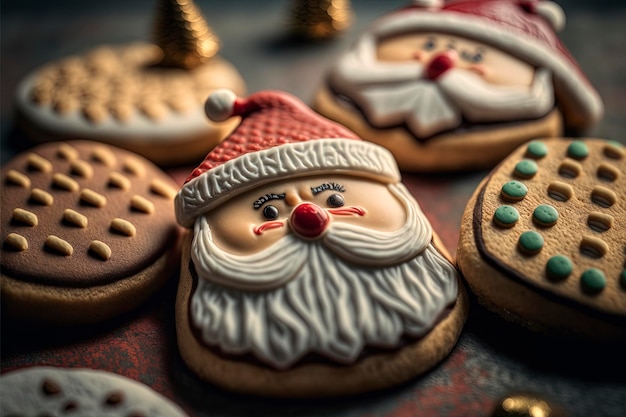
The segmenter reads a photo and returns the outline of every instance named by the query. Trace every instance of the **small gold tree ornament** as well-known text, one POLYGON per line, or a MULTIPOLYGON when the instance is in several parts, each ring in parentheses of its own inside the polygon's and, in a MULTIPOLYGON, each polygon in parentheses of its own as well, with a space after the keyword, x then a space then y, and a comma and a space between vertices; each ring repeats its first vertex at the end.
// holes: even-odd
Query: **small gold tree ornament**
POLYGON ((174 67, 186 69, 193 69, 210 60, 219 51, 219 40, 210 28, 199 10, 192 0, 158 0, 154 25, 154 43, 164 51, 160 66, 174 67))
POLYGON ((353 17, 350 0, 296 0, 293 5, 290 24, 292 32, 296 35, 316 40, 324 39, 333 37, 348 29, 352 21, 353 17))

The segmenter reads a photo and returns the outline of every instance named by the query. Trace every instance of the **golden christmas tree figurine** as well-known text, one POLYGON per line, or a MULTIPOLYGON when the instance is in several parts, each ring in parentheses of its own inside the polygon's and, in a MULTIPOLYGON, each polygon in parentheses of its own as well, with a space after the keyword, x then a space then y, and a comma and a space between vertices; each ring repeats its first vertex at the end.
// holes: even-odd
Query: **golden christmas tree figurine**
POLYGON ((291 30, 297 35, 313 39, 323 39, 333 37, 344 31, 350 26, 352 19, 351 5, 350 0, 296 0, 292 10, 291 23, 291 30))
POLYGON ((156 13, 154 32, 154 43, 162 49, 164 55, 159 65, 189 69, 195 68, 211 59, 219 51, 219 40, 209 27, 193 0, 159 0, 156 13))

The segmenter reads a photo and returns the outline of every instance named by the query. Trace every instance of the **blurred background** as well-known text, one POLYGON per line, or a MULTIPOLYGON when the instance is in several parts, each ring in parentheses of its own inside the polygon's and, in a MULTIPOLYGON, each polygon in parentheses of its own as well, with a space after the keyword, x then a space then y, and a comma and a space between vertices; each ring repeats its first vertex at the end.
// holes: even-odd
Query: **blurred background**
MULTIPOLYGON (((232 0, 226 1, 196 0, 196 4, 223 44, 219 53, 235 65, 248 83, 249 92, 265 89, 282 89, 294 94, 306 101, 310 100, 329 63, 354 40, 375 17, 408 4, 409 0, 351 0, 354 17, 351 27, 338 38, 320 42, 298 42, 287 37, 287 23, 294 0, 232 0)), ((7 156, 5 143, 11 124, 15 86, 28 72, 49 61, 84 51, 103 44, 118 44, 136 41, 151 41, 156 0, 110 0, 106 1, 76 0, 2 0, 0 21, 1 45, 1 126, 3 162, 7 156)), ((605 119, 590 133, 596 136, 621 140, 626 132, 626 3, 619 0, 557 0, 566 12, 567 23, 560 37, 604 99, 606 111, 605 119)))

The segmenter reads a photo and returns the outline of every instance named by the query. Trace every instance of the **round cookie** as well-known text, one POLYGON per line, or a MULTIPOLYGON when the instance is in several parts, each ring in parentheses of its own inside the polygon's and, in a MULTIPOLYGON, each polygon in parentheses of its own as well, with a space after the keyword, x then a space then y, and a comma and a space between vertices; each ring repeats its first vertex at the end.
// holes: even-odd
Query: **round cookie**
POLYGON ((171 274, 177 265, 179 230, 174 217, 173 200, 177 186, 171 177, 145 158, 126 150, 91 141, 68 141, 43 144, 17 155, 2 167, 2 208, 1 288, 3 312, 15 317, 40 322, 66 324, 94 323, 127 312, 147 299, 171 274))
POLYGON ((376 19, 348 50, 332 65, 313 99, 312 107, 321 114, 348 127, 361 137, 385 147, 391 151, 402 170, 425 172, 491 168, 519 145, 534 138, 561 136, 564 131, 583 132, 602 118, 603 102, 557 36, 565 23, 564 11, 554 2, 541 0, 523 4, 514 0, 463 0, 448 2, 437 0, 420 0, 376 19))
POLYGON ((480 184, 468 204, 463 217, 456 262, 470 288, 484 305, 507 318, 534 329, 555 334, 584 337, 599 341, 626 340, 626 287, 622 284, 626 263, 626 229, 622 221, 626 216, 626 149, 618 143, 599 139, 546 139, 540 141, 521 146, 508 157, 480 184), (512 201, 502 195, 503 185, 512 181, 522 182, 527 190, 521 199, 512 201), (519 178, 515 167, 531 156, 536 166, 533 177, 519 178), (520 216, 512 226, 498 221, 500 209, 508 206, 513 207, 520 216))
POLYGON ((200 378, 234 391, 278 397, 312 397, 346 395, 394 386, 424 373, 446 357, 456 343, 468 311, 467 297, 454 266, 416 201, 400 181, 400 174, 392 155, 382 147, 360 139, 345 128, 319 116, 294 97, 278 91, 262 91, 243 99, 221 90, 207 99, 207 115, 218 118, 241 116, 241 123, 191 174, 175 198, 178 223, 190 229, 183 244, 182 265, 176 305, 177 341, 182 358, 200 378))
POLYGON ((201 105, 212 90, 226 86, 241 93, 245 91, 245 84, 233 66, 218 56, 193 69, 157 66, 163 55, 158 47, 150 44, 137 43, 117 46, 102 46, 80 55, 65 58, 45 65, 25 77, 17 86, 16 109, 18 127, 36 142, 78 139, 88 139, 111 144, 140 154, 160 165, 176 165, 198 160, 234 128, 236 121, 217 123, 206 121, 201 105))
POLYGON ((78 368, 32 367, 12 371, 2 374, 2 389, 0 393, 0 416, 63 415, 113 417, 143 416, 164 417, 187 417, 186 413, 177 405, 145 384, 114 373, 98 370, 78 368))

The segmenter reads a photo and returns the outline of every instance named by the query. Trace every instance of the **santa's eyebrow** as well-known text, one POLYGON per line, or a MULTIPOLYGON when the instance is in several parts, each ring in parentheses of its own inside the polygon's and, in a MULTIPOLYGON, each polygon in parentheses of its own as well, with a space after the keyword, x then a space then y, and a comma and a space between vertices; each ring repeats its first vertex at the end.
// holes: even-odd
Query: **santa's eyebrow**
POLYGON ((274 200, 280 200, 285 199, 286 195, 285 193, 278 194, 274 193, 269 193, 259 197, 255 202, 254 200, 253 207, 254 209, 258 209, 264 205, 267 201, 274 200))
POLYGON ((337 183, 331 182, 326 182, 328 183, 323 183, 316 187, 311 187, 311 191, 313 195, 316 195, 324 191, 329 190, 337 191, 341 192, 345 192, 345 187, 337 183))

